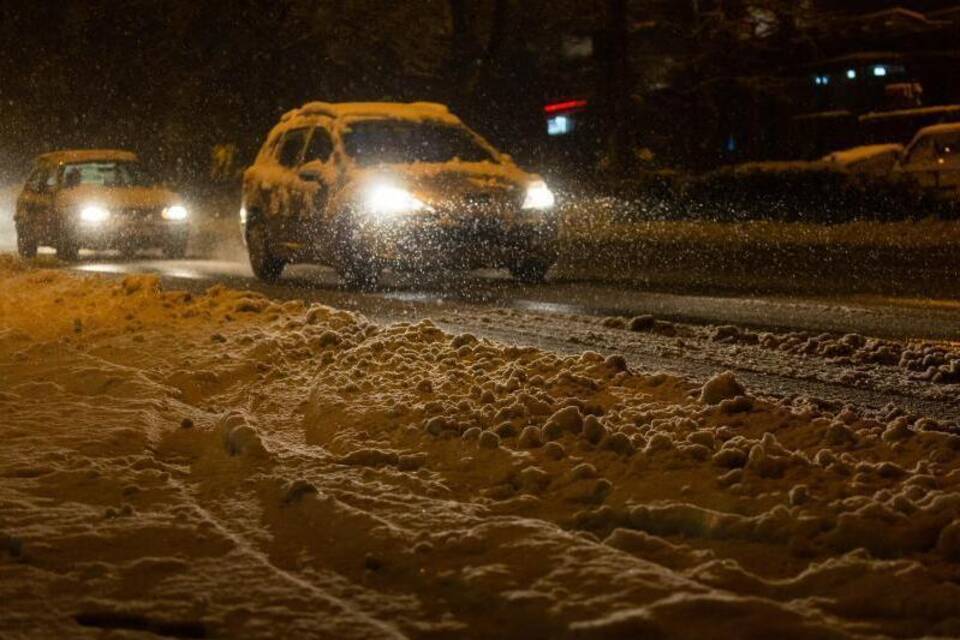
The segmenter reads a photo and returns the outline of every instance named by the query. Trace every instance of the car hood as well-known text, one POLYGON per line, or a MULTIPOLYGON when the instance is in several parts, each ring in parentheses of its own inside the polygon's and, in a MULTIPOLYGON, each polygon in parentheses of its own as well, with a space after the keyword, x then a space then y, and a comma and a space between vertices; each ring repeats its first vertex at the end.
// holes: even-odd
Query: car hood
POLYGON ((95 205, 113 209, 155 209, 182 203, 181 199, 176 193, 161 187, 124 187, 108 188, 91 185, 82 185, 71 189, 62 191, 58 194, 57 199, 59 206, 74 206, 95 205))
POLYGON ((359 188, 367 184, 379 182, 394 183, 407 189, 428 204, 435 205, 483 196, 500 200, 520 200, 528 185, 539 177, 528 173, 513 165, 488 162, 470 163, 460 162, 438 164, 383 165, 358 171, 356 183, 359 188))

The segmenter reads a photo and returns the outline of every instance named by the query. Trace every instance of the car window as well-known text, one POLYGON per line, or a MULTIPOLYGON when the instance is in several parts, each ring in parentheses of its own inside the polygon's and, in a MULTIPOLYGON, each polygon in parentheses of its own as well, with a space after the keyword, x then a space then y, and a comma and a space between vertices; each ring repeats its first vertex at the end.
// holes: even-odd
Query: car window
POLYGON ((952 166, 957 165, 960 160, 960 133, 946 135, 937 137, 934 141, 934 149, 938 162, 952 166))
POLYGON ((157 185, 157 180, 137 162, 123 161, 92 161, 79 163, 69 163, 62 166, 63 184, 68 188, 81 185, 93 185, 105 187, 151 187, 157 185))
POLYGON ((333 150, 333 143, 329 133, 321 127, 315 128, 304 157, 304 162, 320 161, 325 162, 330 158, 333 150))
POLYGON ((281 144, 277 155, 277 159, 280 164, 286 167, 292 168, 298 165, 305 145, 308 129, 294 129, 286 133, 281 144))
POLYGON ((489 151, 465 128, 441 123, 381 119, 363 121, 352 124, 344 139, 348 155, 363 167, 378 164, 443 163, 455 160, 466 162, 496 161, 489 151))

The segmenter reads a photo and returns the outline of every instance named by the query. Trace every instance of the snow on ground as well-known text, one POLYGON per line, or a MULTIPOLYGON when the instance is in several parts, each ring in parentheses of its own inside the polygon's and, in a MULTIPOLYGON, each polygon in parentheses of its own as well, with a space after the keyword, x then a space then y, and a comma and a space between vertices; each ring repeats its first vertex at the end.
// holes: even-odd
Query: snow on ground
POLYGON ((760 291, 831 293, 844 292, 896 293, 917 296, 956 296, 958 279, 954 256, 960 237, 958 221, 929 219, 898 222, 859 221, 830 225, 796 222, 755 221, 737 222, 652 220, 625 222, 615 220, 622 204, 613 199, 590 210, 589 215, 568 215, 560 235, 560 258, 555 273, 560 278, 640 282, 661 286, 760 291))
MULTIPOLYGON (((942 423, 889 410, 884 416, 852 406, 826 407, 812 399, 759 397, 722 369, 705 384, 664 373, 631 371, 622 357, 585 352, 570 356, 444 332, 428 321, 380 326, 352 313, 215 287, 202 296, 163 290, 150 275, 114 281, 30 268, 0 257, 0 546, 0 637, 104 637, 105 628, 127 637, 479 637, 822 638, 955 636, 960 634, 960 461, 960 438, 942 423)), ((771 349, 817 351, 819 357, 872 358, 881 348, 840 340, 779 340, 771 349)), ((666 325, 643 317, 631 322, 637 341, 672 332, 666 325)), ((725 328, 716 342, 736 349, 754 338, 725 328)), ((613 318, 601 329, 629 332, 613 318)))

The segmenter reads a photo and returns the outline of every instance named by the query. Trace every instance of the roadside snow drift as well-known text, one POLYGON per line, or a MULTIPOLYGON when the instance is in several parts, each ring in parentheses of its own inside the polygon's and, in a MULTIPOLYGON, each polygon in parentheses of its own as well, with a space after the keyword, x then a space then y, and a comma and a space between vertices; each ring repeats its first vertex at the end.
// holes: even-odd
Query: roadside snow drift
POLYGON ((428 322, 379 326, 351 313, 214 287, 203 296, 164 290, 147 275, 115 281, 37 270, 0 257, 0 637, 451 638, 827 638, 957 636, 960 632, 960 438, 944 424, 891 410, 883 416, 848 406, 830 412, 811 400, 781 402, 755 397, 731 372, 698 381, 630 370, 624 358, 587 352, 573 358, 444 332, 428 322))

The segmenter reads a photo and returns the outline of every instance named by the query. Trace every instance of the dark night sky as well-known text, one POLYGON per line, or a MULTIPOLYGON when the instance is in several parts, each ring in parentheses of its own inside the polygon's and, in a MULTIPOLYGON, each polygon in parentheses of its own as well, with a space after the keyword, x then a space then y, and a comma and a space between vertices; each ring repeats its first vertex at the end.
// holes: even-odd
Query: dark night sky
MULTIPOLYGON (((430 99, 455 102, 458 94, 450 88, 451 27, 449 0, 385 3, 380 0, 53 0, 11 0, 17 4, 5 9, 0 28, 6 55, 0 58, 0 151, 2 164, 20 163, 43 150, 68 146, 128 146, 163 157, 164 164, 183 152, 203 155, 216 142, 238 142, 253 149, 281 113, 308 100, 430 99)), ((524 9, 524 21, 537 22, 537 11, 524 9)), ((478 26, 486 16, 477 11, 478 26)))
MULTIPOLYGON (((530 82, 531 62, 522 56, 556 35, 558 21, 589 23, 606 5, 605 0, 566 0, 510 2, 509 39, 489 65, 487 88, 467 97, 462 91, 452 49, 451 0, 418 0, 412 3, 366 0, 5 0, 0 28, 5 53, 0 59, 0 167, 17 168, 39 151, 66 146, 128 146, 147 152, 166 164, 183 155, 200 157, 216 142, 236 142, 253 149, 281 112, 310 99, 431 99, 450 102, 468 117, 508 120, 527 100, 534 107, 543 97, 530 82)), ((903 3, 919 9, 960 5, 937 0, 892 3, 832 0, 831 5, 863 8, 903 3)), ((492 2, 474 2, 476 41, 483 41, 492 2)))

